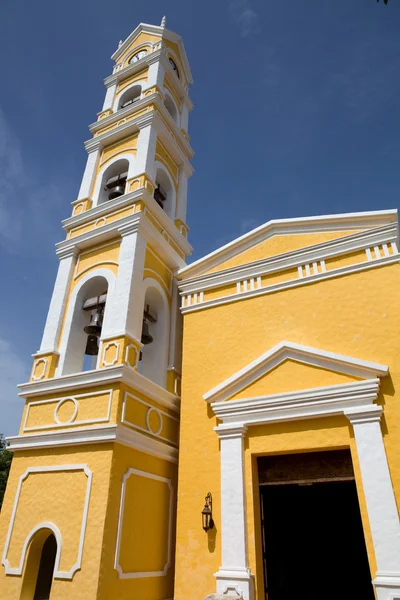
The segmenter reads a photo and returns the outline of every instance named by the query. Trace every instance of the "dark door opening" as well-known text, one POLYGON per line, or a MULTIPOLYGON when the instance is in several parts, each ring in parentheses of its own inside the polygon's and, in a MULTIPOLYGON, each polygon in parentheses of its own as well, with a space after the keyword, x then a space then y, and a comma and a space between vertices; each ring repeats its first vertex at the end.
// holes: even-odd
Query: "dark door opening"
POLYGON ((297 483, 278 483, 260 486, 264 553, 265 583, 265 599, 270 600, 353 600, 357 598, 364 600, 374 600, 374 596, 355 484, 354 480, 343 478, 338 480, 297 483))
POLYGON ((43 547, 40 561, 36 586, 33 600, 49 600, 53 577, 57 547, 56 539, 52 533, 47 539, 43 545, 43 547))

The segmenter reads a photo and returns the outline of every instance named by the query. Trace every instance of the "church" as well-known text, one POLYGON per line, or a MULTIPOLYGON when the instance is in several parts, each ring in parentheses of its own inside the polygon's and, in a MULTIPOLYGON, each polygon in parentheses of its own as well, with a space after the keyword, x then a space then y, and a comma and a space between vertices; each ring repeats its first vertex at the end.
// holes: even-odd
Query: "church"
POLYGON ((24 405, 19 434, 8 439, 14 457, 0 519, 0 591, 4 600, 236 600, 400 600, 400 400, 395 393, 400 381, 400 291, 397 210, 385 210, 270 221, 192 263, 186 215, 188 183, 193 153, 188 132, 192 75, 181 37, 168 29, 164 18, 159 26, 141 23, 115 51, 113 72, 105 78, 105 101, 85 145, 88 160, 70 216, 61 223, 66 235, 56 246, 59 265, 40 347, 34 355, 30 380, 18 386, 24 405))

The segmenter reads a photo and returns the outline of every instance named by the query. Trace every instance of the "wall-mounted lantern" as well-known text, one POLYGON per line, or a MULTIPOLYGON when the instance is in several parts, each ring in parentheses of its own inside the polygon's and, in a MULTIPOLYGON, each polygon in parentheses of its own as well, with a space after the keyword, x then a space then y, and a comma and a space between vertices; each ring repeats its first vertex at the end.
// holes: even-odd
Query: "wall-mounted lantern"
POLYGON ((202 526, 205 532, 207 532, 214 527, 214 522, 212 516, 212 496, 210 491, 205 498, 205 503, 204 507, 202 511, 202 526))

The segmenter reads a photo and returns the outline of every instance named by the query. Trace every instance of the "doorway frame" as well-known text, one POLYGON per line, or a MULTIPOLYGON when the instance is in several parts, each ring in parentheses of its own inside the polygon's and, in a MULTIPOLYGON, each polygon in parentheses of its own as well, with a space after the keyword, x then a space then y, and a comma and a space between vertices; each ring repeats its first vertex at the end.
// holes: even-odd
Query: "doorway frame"
MULTIPOLYGON (((386 455, 380 423, 384 408, 376 404, 380 381, 376 376, 361 381, 247 399, 211 402, 212 410, 221 423, 214 428, 220 440, 221 484, 221 514, 222 564, 216 575, 217 593, 234 593, 245 600, 254 600, 254 576, 248 567, 244 456, 244 441, 248 428, 256 425, 342 415, 348 419, 353 429, 374 550, 378 569, 373 583, 378 600, 395 600, 400 597, 400 523, 386 455)), ((212 391, 206 395, 208 400, 213 400, 212 391)), ((218 386, 218 397, 222 386, 218 386)))

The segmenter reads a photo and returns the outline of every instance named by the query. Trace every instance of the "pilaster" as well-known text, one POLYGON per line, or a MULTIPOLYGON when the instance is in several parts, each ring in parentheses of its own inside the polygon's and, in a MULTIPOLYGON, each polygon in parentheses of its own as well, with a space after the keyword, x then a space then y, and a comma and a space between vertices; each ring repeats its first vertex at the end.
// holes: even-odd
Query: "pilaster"
POLYGON ((113 83, 113 84, 107 87, 105 98, 103 105, 102 112, 107 110, 112 109, 115 96, 116 88, 116 83, 113 83))
POLYGON ((157 139, 157 133, 154 122, 140 129, 138 138, 135 168, 137 174, 145 173, 154 181, 156 173, 155 160, 154 162, 157 139))
POLYGON ((89 153, 87 160, 86 166, 77 199, 80 200, 90 199, 90 195, 95 175, 96 169, 98 163, 100 151, 98 147, 90 152, 89 153))
POLYGON ((380 423, 382 412, 382 407, 375 405, 359 409, 352 409, 344 412, 353 427, 370 525, 378 570, 373 583, 375 587, 378 600, 389 600, 400 597, 400 528, 399 517, 383 440, 380 423))
POLYGON ((220 425, 215 428, 220 440, 221 480, 221 526, 222 564, 215 576, 217 581, 217 592, 227 594, 231 592, 236 593, 245 600, 253 600, 253 577, 248 567, 246 521, 245 487, 243 451, 243 442, 247 427, 239 424, 233 425, 220 425))
POLYGON ((106 309, 110 317, 107 321, 108 325, 103 326, 102 339, 127 334, 140 341, 143 315, 142 286, 146 245, 146 240, 138 230, 138 225, 133 224, 119 230, 122 237, 119 258, 119 264, 112 304, 106 309))
POLYGON ((40 353, 51 353, 57 350, 57 347, 60 330, 68 295, 70 284, 72 278, 78 252, 77 248, 70 248, 59 255, 60 261, 54 289, 49 308, 43 335, 40 348, 40 353))

